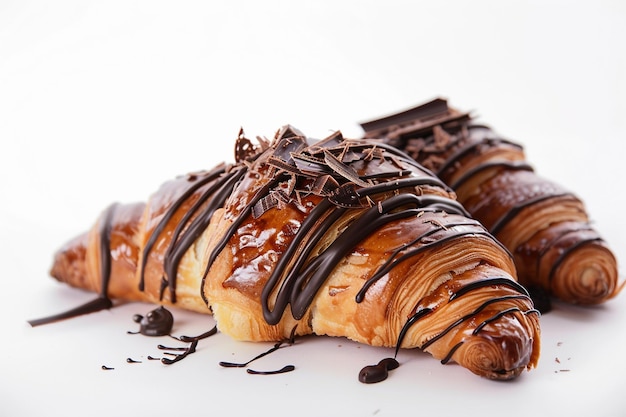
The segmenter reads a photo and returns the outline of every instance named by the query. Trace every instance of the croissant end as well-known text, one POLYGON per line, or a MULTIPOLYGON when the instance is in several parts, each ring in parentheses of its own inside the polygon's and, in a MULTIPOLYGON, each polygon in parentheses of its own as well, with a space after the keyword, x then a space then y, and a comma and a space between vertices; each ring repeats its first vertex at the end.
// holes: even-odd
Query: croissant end
POLYGON ((534 367, 538 361, 539 343, 538 339, 533 340, 528 337, 528 333, 515 317, 506 317, 501 321, 506 324, 488 325, 482 330, 479 337, 473 335, 454 353, 453 357, 456 362, 466 367, 479 376, 500 380, 508 380, 519 376, 524 370, 534 367), (528 349, 528 346, 533 346, 533 349, 528 349))
POLYGON ((89 291, 98 292, 98 280, 91 280, 87 272, 86 257, 88 242, 88 234, 85 233, 78 236, 67 243, 55 254, 52 266, 50 270, 50 275, 59 281, 74 287, 84 289, 89 291))

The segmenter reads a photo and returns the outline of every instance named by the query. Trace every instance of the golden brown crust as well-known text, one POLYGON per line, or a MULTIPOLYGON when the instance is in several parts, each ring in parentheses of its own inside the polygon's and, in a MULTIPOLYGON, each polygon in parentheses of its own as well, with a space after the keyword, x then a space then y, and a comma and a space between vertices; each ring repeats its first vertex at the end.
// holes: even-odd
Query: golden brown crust
POLYGON ((102 291, 104 265, 110 262, 111 272, 106 294, 113 297, 176 305, 193 310, 213 313, 221 331, 239 340, 276 341, 295 335, 315 334, 346 337, 369 345, 424 349, 438 359, 456 361, 478 375, 507 380, 536 365, 539 351, 539 318, 526 291, 516 283, 513 257, 476 221, 468 218, 460 205, 453 200, 454 193, 424 169, 395 150, 364 141, 347 141, 336 134, 312 146, 294 129, 284 129, 274 142, 261 149, 246 148, 245 161, 173 180, 163 185, 145 206, 118 206, 104 214, 85 240, 77 241, 61 252, 53 269, 56 278, 95 291, 102 291), (108 246, 108 254, 100 254, 108 246))

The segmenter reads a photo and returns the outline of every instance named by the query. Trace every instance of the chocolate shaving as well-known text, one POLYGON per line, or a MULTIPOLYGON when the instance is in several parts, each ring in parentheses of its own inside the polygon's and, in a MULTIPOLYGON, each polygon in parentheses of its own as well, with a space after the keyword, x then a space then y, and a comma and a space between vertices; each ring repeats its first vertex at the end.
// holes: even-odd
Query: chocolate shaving
POLYGON ((343 135, 340 131, 336 131, 326 138, 319 141, 313 145, 310 146, 308 151, 312 154, 321 153, 325 147, 327 149, 330 148, 334 148, 341 145, 344 141, 343 135))
POLYGON ((256 219, 261 217, 264 213, 273 208, 278 206, 279 203, 273 194, 269 194, 261 199, 252 207, 252 216, 256 219))
POLYGON ((300 172, 296 166, 288 163, 279 157, 273 155, 266 161, 269 165, 274 167, 292 174, 299 174, 300 172))
POLYGON ((389 116, 362 123, 361 126, 366 133, 366 138, 379 138, 383 137, 395 139, 399 139, 418 136, 420 134, 427 131, 431 131, 433 127, 439 125, 446 126, 468 120, 470 117, 469 113, 463 113, 449 107, 445 99, 437 98, 432 101, 408 110, 389 116))
POLYGON ((328 196, 328 200, 334 204, 339 207, 348 208, 365 208, 370 206, 369 202, 366 198, 367 203, 363 203, 361 197, 358 193, 355 184, 351 183, 347 183, 337 188, 328 196))
POLYGON ((318 177, 317 177, 313 185, 312 191, 315 195, 326 196, 330 195, 333 191, 339 187, 339 183, 330 175, 323 175, 318 177))
POLYGON ((362 187, 367 187, 371 185, 367 182, 362 180, 358 175, 352 168, 345 164, 336 157, 329 151, 325 149, 324 154, 324 160, 330 168, 332 168, 334 172, 353 183, 362 187))
POLYGON ((302 205, 302 195, 312 194, 328 198, 329 202, 338 207, 347 208, 366 208, 375 206, 376 202, 365 195, 359 195, 358 189, 368 189, 389 178, 410 176, 413 171, 405 164, 401 154, 397 154, 381 145, 369 141, 345 140, 339 131, 309 146, 307 139, 288 126, 275 135, 278 139, 274 147, 274 151, 262 161, 256 160, 255 164, 264 163, 275 169, 274 174, 275 187, 269 190, 267 195, 257 201, 252 207, 252 215, 256 219, 272 208, 281 208, 288 204, 302 205), (368 169, 368 163, 392 165, 386 169, 368 169))
POLYGON ((277 139, 281 139, 296 138, 303 139, 305 136, 303 132, 291 125, 286 125, 280 128, 276 133, 275 138, 277 139))
POLYGON ((324 173, 328 173, 329 171, 328 167, 324 160, 319 158, 304 154, 300 153, 301 154, 292 154, 292 158, 297 166, 301 173, 309 173, 313 174, 324 173))
POLYGON ((253 159, 257 155, 259 151, 248 138, 245 137, 243 128, 240 128, 237 139, 235 145, 235 161, 239 163, 240 162, 253 159))

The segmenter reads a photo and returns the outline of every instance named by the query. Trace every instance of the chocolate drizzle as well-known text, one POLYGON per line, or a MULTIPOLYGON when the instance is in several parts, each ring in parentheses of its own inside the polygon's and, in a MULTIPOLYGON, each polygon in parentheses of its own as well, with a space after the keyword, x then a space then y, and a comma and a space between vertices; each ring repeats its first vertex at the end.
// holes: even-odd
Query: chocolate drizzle
MULTIPOLYGON (((415 216, 426 199, 410 194, 402 194, 391 197, 377 205, 366 210, 360 217, 355 220, 321 253, 308 263, 304 262, 321 237, 332 224, 343 215, 346 209, 336 208, 332 215, 328 216, 315 232, 303 251, 294 268, 288 270, 276 298, 273 310, 269 308, 269 299, 281 274, 285 274, 285 270, 277 268, 264 289, 262 298, 264 317, 269 324, 276 324, 281 318, 288 304, 290 304, 293 317, 299 320, 303 317, 313 299, 328 276, 340 260, 353 250, 355 245, 383 225, 392 222, 415 216), (395 212, 399 207, 404 209, 395 212)), ((384 275, 377 274, 364 285, 364 291, 377 279, 384 275)), ((363 297, 362 293, 357 299, 359 303, 363 297)), ((286 263, 290 262, 289 258, 284 257, 286 263)), ((303 228, 309 228, 307 223, 303 228)), ((315 216, 312 220, 318 220, 315 216)))
POLYGON ((176 275, 180 261, 187 250, 207 227, 214 212, 223 205, 224 201, 228 196, 232 187, 242 173, 235 171, 226 172, 224 165, 216 168, 193 183, 168 209, 150 236, 144 248, 141 266, 139 289, 144 290, 144 277, 147 260, 157 240, 175 214, 187 199, 191 197, 196 191, 209 184, 208 190, 204 191, 190 210, 186 212, 176 228, 171 239, 172 242, 168 248, 164 260, 164 267, 165 275, 162 280, 164 284, 161 288, 160 298, 162 299, 164 289, 169 288, 171 302, 176 303, 176 275), (210 202, 205 208, 205 202, 211 198, 210 202))

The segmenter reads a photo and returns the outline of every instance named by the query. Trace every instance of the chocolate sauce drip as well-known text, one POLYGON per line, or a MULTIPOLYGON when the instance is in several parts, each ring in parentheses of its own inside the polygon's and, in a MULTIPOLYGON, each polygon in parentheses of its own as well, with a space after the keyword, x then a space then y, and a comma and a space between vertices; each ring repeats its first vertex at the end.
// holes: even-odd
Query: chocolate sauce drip
POLYGON ((222 361, 218 362, 220 366, 228 368, 243 368, 247 366, 251 363, 274 352, 280 348, 283 344, 285 343, 281 341, 273 345, 273 347, 266 351, 260 354, 245 362, 241 363, 237 363, 222 361))
POLYGON ((186 347, 173 347, 165 346, 161 344, 157 345, 158 350, 184 352, 180 354, 168 352, 164 352, 165 355, 173 356, 173 358, 156 358, 148 357, 149 360, 159 360, 166 365, 170 365, 178 362, 184 359, 191 354, 196 352, 196 349, 199 341, 217 333, 217 326, 214 326, 212 329, 197 336, 182 336, 178 337, 170 336, 177 340, 190 343, 190 345, 186 347))
MULTIPOLYGON (((177 340, 188 343, 190 345, 186 347, 170 347, 159 344, 156 348, 166 351, 173 351, 184 352, 179 354, 168 352, 164 352, 165 355, 173 356, 173 358, 160 358, 161 362, 166 365, 171 365, 184 359, 195 352, 199 341, 209 337, 217 333, 217 326, 214 326, 213 328, 206 332, 196 336, 181 336, 177 337, 170 335, 169 336, 177 340)), ((160 360, 157 358, 148 358, 152 360, 160 360)))
POLYGON ((272 274, 262 290, 261 301, 263 309, 264 319, 270 324, 275 324, 279 322, 288 303, 295 280, 295 271, 299 270, 306 261, 310 253, 326 231, 326 229, 321 227, 314 228, 322 218, 327 225, 333 223, 343 215, 346 209, 340 208, 336 208, 329 215, 327 212, 333 205, 327 200, 322 200, 311 212, 301 225, 300 229, 287 249, 279 260, 272 274), (287 274, 281 287, 283 296, 276 300, 273 311, 269 306, 269 299, 276 286, 282 278, 282 274, 287 274), (313 233, 311 237, 295 259, 295 263, 290 270, 287 267, 294 259, 296 252, 305 238, 309 233, 313 233))
POLYGON ((291 365, 287 365, 282 368, 278 370, 268 371, 259 371, 251 369, 247 369, 246 371, 248 374, 259 375, 271 375, 282 374, 293 371, 295 370, 295 366, 291 365))
MULTIPOLYGON (((289 339, 278 342, 273 345, 273 347, 262 353, 245 362, 241 363, 236 363, 223 361, 219 362, 220 366, 228 368, 242 368, 246 367, 251 363, 272 353, 285 346, 285 345, 290 346, 295 343, 295 333, 297 326, 292 329, 289 339)), ((288 372, 295 370, 295 367, 292 365, 287 365, 279 370, 273 371, 261 371, 263 372, 247 369, 247 372, 252 374, 269 375, 278 374, 288 372)))
POLYGON ((27 322, 33 327, 34 327, 76 317, 110 308, 114 305, 109 298, 96 297, 98 298, 77 307, 59 314, 49 316, 42 318, 30 320, 27 322))
MULTIPOLYGON (((163 364, 170 365, 180 361, 184 359, 189 355, 196 352, 196 349, 198 344, 198 340, 193 340, 189 346, 184 348, 178 348, 166 347, 161 345, 157 345, 159 349, 168 350, 173 350, 180 351, 184 352, 180 354, 174 354, 174 359, 166 358, 161 358, 161 361, 163 364)), ((164 352, 167 354, 169 352, 164 352)))
POLYGON ((377 383, 387 379, 389 371, 399 368, 399 362, 394 358, 386 358, 379 361, 378 365, 373 365, 367 366, 362 369, 359 374, 359 380, 360 382, 369 384, 373 383, 377 383))
POLYGON ((217 326, 214 326, 213 328, 206 332, 196 336, 187 336, 183 335, 175 338, 183 342, 189 342, 198 341, 207 338, 216 334, 217 332, 217 326))
MULTIPOLYGON (((165 275, 161 277, 161 280, 159 288, 159 300, 162 301, 165 293, 165 290, 168 289, 170 280, 166 279, 165 275)), ((175 293, 173 291, 172 294, 174 294, 174 299, 176 299, 175 293)))
POLYGON ((162 306, 151 311, 144 317, 140 315, 135 315, 133 318, 134 321, 140 324, 140 328, 139 333, 148 336, 158 336, 169 335, 172 329, 174 321, 173 316, 168 310, 162 306))
POLYGON ((167 346, 160 344, 158 344, 157 347, 158 349, 163 350, 183 351, 185 351, 189 348, 187 347, 173 347, 167 346))

